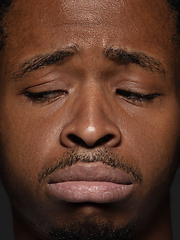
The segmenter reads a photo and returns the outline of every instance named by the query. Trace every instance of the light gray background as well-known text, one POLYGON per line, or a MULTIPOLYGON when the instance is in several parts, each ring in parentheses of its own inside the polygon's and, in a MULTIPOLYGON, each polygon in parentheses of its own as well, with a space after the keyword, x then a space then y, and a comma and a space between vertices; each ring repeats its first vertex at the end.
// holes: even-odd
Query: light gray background
MULTIPOLYGON (((3 188, 1 182, 0 185, 0 239, 3 240, 14 240, 13 235, 13 227, 11 213, 10 205, 9 200, 3 188)), ((180 240, 180 170, 178 170, 174 181, 171 190, 171 198, 172 218, 173 230, 174 236, 174 240, 180 240)))

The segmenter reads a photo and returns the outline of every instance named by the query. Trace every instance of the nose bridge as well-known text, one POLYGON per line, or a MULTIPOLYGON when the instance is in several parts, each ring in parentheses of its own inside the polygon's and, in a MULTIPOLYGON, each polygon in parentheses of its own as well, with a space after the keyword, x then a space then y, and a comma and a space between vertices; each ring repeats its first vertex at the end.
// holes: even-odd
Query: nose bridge
POLYGON ((108 105, 110 105, 110 103, 108 104, 107 99, 105 95, 105 93, 103 93, 103 89, 99 88, 101 87, 96 85, 95 86, 91 85, 86 87, 81 94, 81 97, 79 98, 78 111, 78 117, 79 117, 78 121, 80 122, 84 120, 85 120, 85 123, 83 124, 88 125, 85 127, 91 128, 96 127, 96 125, 100 124, 101 121, 105 121, 105 120, 108 116, 108 110, 110 110, 110 108, 108 105))
POLYGON ((119 143, 120 139, 120 133, 118 128, 115 124, 113 119, 113 115, 111 111, 111 107, 107 97, 106 92, 100 85, 96 84, 90 84, 83 87, 80 92, 74 103, 73 112, 71 121, 67 124, 63 130, 61 136, 61 140, 64 146, 72 147, 75 146, 81 142, 82 143, 89 147, 99 144, 103 144, 111 146, 115 146, 119 143))

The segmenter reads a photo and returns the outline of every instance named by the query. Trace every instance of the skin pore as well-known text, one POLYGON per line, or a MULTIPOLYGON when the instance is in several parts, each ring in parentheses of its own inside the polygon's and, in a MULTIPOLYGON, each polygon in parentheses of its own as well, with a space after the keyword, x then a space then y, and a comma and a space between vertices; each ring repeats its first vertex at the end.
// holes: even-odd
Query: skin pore
POLYGON ((5 48, 1 51, 0 94, 0 131, 1 177, 11 200, 14 220, 15 240, 83 239, 88 240, 106 239, 157 240, 172 240, 169 201, 169 189, 176 171, 179 155, 180 122, 179 75, 179 47, 174 40, 176 29, 173 16, 168 4, 163 0, 158 1, 154 0, 104 0, 74 0, 38 0, 14 0, 4 19, 4 30, 7 36, 5 48), (61 183, 57 191, 55 182, 61 183), (117 184, 125 185, 119 189, 117 184))

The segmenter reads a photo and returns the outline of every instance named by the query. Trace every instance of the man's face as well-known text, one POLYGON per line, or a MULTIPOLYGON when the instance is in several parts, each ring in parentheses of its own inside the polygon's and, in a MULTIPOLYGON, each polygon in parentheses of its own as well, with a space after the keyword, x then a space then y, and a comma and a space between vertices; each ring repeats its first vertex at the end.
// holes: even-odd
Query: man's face
POLYGON ((5 49, 1 52, 0 113, 1 155, 2 178, 11 199, 17 226, 26 225, 29 232, 49 240, 63 226, 66 230, 74 225, 77 229, 85 222, 93 225, 92 221, 103 229, 103 225, 110 225, 112 229, 132 231, 132 235, 136 235, 147 225, 152 226, 152 220, 161 216, 160 211, 168 212, 168 191, 174 175, 178 158, 178 146, 180 134, 179 116, 180 110, 178 75, 178 48, 173 39, 175 32, 172 14, 164 1, 129 0, 115 1, 104 1, 96 0, 86 1, 52 0, 26 1, 18 0, 13 3, 4 20, 4 29, 7 36, 5 49))

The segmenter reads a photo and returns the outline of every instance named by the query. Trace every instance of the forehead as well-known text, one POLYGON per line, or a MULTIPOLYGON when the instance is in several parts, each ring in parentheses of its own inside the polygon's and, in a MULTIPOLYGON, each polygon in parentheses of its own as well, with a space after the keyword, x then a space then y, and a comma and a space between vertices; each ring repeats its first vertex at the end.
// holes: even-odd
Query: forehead
POLYGON ((16 58, 14 62, 21 61, 30 54, 46 53, 72 44, 76 44, 85 49, 94 48, 102 50, 103 47, 116 46, 123 48, 144 51, 148 53, 149 50, 156 55, 160 54, 165 56, 167 51, 172 52, 172 37, 175 31, 175 25, 173 21, 173 17, 168 4, 163 0, 158 1, 154 0, 104 0, 92 0, 88 1, 84 0, 38 0, 40 1, 28 0, 24 1, 20 0, 14 0, 12 5, 5 18, 5 31, 7 35, 6 53, 10 55, 12 59, 16 58), (21 51, 16 54, 17 49, 20 49, 21 51))

